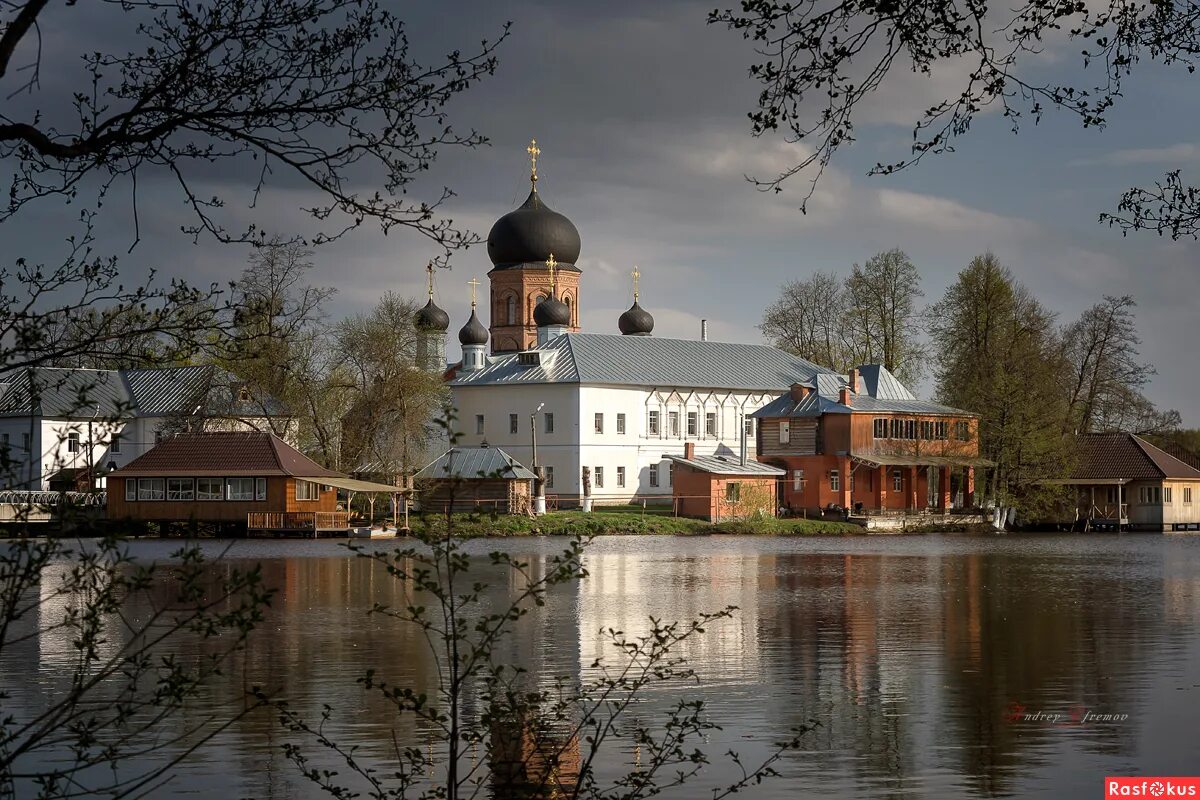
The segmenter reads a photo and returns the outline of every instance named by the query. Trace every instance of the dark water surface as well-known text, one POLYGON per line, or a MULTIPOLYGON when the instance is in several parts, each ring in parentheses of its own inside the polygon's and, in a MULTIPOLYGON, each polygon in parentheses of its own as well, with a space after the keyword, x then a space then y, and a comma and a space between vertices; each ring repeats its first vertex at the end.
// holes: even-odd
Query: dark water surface
MULTIPOLYGON (((750 797, 1003 797, 1100 798, 1105 774, 1189 775, 1200 771, 1200 537, 1174 535, 1070 536, 951 536, 844 538, 628 537, 599 539, 587 551, 588 580, 556 589, 549 603, 525 620, 504 651, 539 680, 558 675, 586 677, 595 658, 608 654, 601 628, 643 630, 649 615, 678 620, 733 604, 741 610, 685 650, 703 682, 690 692, 704 697, 723 728, 706 746, 715 755, 732 746, 752 754, 796 724, 815 717, 822 725, 806 737, 807 749, 786 759, 782 777, 751 792, 750 797), (1084 712, 1122 717, 1117 721, 1078 721, 1084 712), (1059 723, 1021 717, 1025 715, 1061 715, 1059 723)), ((436 669, 415 632, 364 611, 374 603, 403 603, 403 589, 382 571, 329 541, 245 541, 234 545, 230 558, 262 563, 268 583, 280 593, 242 661, 248 678, 279 689, 314 717, 324 703, 334 707, 333 732, 341 742, 360 746, 365 759, 386 767, 394 730, 403 743, 423 744, 422 733, 396 726, 387 709, 368 701, 354 679, 371 667, 394 682, 430 686, 436 669)), ((159 796, 292 798, 318 796, 281 754, 287 737, 272 716, 245 719, 195 754, 159 796)), ((31 697, 59 685, 68 643, 46 640, 5 656, 0 675, 6 687, 31 697)), ((560 539, 472 541, 472 553, 503 549, 539 565, 565 545, 560 539)), ((216 709, 240 696, 244 676, 231 674, 206 702, 216 709)), ((144 558, 165 558, 179 544, 144 540, 131 545, 144 558)), ((498 571, 485 571, 497 608, 514 590, 498 571)), ((630 753, 612 752, 609 767, 627 765, 630 753)), ((703 783, 673 797, 705 797, 703 783)), ((664 692, 648 706, 673 699, 664 692)))

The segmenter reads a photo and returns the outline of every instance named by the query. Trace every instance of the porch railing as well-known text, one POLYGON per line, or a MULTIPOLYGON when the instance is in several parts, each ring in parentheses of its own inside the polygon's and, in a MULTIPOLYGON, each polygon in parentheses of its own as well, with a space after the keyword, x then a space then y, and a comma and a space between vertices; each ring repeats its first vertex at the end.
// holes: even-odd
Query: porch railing
POLYGON ((349 512, 252 512, 247 515, 247 528, 253 530, 292 531, 348 530, 349 526, 349 512))

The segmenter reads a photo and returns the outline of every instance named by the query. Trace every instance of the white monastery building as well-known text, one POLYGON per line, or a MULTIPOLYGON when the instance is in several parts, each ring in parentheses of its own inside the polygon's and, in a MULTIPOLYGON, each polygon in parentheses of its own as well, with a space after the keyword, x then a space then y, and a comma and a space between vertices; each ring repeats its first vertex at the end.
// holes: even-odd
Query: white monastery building
MULTIPOLYGON (((486 243, 491 262, 488 328, 479 319, 473 297, 471 317, 458 333, 464 358, 446 372, 462 446, 500 446, 527 467, 544 467, 547 493, 571 505, 584 493, 584 468, 590 475, 592 497, 603 504, 672 496, 672 456, 684 456, 685 444, 693 444, 696 455, 713 455, 735 461, 756 459, 752 414, 796 383, 813 383, 817 374, 833 374, 806 360, 769 346, 652 337, 654 319, 639 303, 636 267, 634 272, 633 305, 615 321, 619 334, 581 332, 578 323, 582 273, 576 265, 581 248, 580 235, 571 220, 547 207, 537 192, 536 143, 531 145, 533 187, 525 204, 496 221, 486 243)), ((434 304, 432 288, 428 304, 415 315, 425 367, 444 369, 445 337, 451 324, 448 315, 434 304)))

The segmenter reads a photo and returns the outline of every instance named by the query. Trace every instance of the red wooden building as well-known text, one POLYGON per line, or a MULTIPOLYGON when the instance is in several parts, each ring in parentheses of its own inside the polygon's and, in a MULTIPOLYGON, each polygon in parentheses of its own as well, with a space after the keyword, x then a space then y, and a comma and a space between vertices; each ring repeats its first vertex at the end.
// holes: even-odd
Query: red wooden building
POLYGON ((974 508, 974 469, 988 463, 979 457, 978 417, 970 412, 919 400, 882 365, 864 365, 844 376, 818 373, 811 382, 793 384, 790 390, 755 413, 758 460, 787 471, 779 489, 779 504, 795 512, 848 508, 857 515, 936 509, 947 513, 952 508, 974 508))
POLYGON ((683 457, 669 454, 663 455, 673 463, 673 500, 677 513, 683 516, 694 517, 717 522, 759 516, 775 516, 777 508, 776 484, 785 475, 782 469, 753 460, 744 462, 738 458, 714 455, 696 456, 694 443, 687 442, 683 457))
POLYGON ((164 441, 108 476, 107 511, 108 520, 129 520, 167 526, 176 523, 206 523, 229 529, 268 532, 346 532, 350 527, 349 513, 339 506, 337 491, 400 494, 401 488, 361 481, 322 467, 269 432, 224 432, 179 435, 164 441))

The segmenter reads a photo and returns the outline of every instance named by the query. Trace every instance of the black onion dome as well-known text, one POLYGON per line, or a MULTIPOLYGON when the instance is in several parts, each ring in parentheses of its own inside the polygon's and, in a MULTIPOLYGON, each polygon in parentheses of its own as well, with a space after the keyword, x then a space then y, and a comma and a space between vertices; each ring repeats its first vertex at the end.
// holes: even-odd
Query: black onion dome
POLYGON ((482 324, 478 318, 473 308, 471 315, 468 321, 460 330, 458 336, 459 340, 462 345, 483 345, 487 344, 489 336, 488 330, 482 324))
POLYGON ((448 330, 450 323, 449 314, 434 304, 432 297, 414 316, 414 324, 418 330, 426 332, 439 332, 444 333, 448 330))
POLYGON ((620 316, 618 323, 622 335, 650 335, 654 326, 654 320, 651 314, 643 309, 635 299, 634 304, 620 316))
POLYGON ((568 306, 556 297, 550 297, 540 303, 535 307, 533 315, 538 327, 557 326, 569 327, 571 314, 568 306))
POLYGON ((487 247, 489 257, 495 268, 507 268, 529 263, 542 264, 553 254, 556 260, 565 265, 574 265, 578 259, 581 247, 580 236, 574 224, 566 217, 548 208, 541 200, 535 188, 521 207, 503 216, 494 223, 488 236, 487 247))

